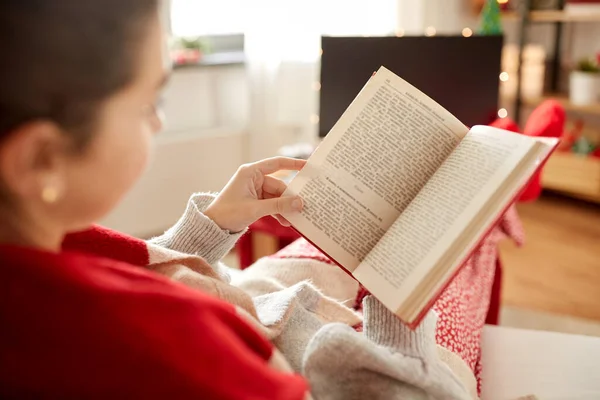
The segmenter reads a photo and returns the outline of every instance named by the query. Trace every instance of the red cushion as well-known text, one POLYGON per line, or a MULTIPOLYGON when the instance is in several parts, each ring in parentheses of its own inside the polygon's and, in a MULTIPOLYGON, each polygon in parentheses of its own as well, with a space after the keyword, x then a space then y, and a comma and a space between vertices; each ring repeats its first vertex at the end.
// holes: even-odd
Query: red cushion
MULTIPOLYGON (((523 133, 528 136, 539 137, 553 137, 560 138, 563 134, 565 121, 566 117, 564 107, 558 102, 554 100, 546 100, 535 109, 530 116, 525 126, 523 133)), ((542 167, 532 178, 529 184, 521 195, 519 201, 525 202, 536 200, 542 192, 541 179, 541 175, 542 167)))
POLYGON ((490 124, 490 126, 518 133, 521 131, 517 123, 515 122, 511 119, 507 117, 505 118, 499 118, 494 121, 490 124))
MULTIPOLYGON (((566 117, 564 107, 558 102, 554 100, 546 100, 533 111, 528 119, 524 129, 522 133, 528 136, 539 137, 562 137, 566 117)), ((526 202, 536 200, 542 192, 541 179, 541 167, 539 172, 534 175, 518 199, 519 202, 526 202)), ((518 125, 509 118, 500 118, 489 124, 492 126, 514 132, 520 132, 518 125)))
POLYGON ((558 102, 554 100, 546 100, 535 109, 531 114, 524 128, 523 133, 528 136, 541 137, 553 137, 560 138, 563 134, 565 121, 566 117, 564 107, 558 102))

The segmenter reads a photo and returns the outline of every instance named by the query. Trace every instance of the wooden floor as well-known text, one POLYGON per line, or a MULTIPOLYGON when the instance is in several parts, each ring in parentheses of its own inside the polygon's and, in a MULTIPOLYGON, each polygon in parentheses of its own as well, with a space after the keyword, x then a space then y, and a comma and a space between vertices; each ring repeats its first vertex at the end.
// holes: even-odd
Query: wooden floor
POLYGON ((545 195, 535 203, 518 205, 519 212, 525 228, 526 243, 521 249, 508 242, 501 243, 501 253, 504 269, 503 304, 514 307, 555 313, 600 321, 600 206, 591 204, 554 195, 545 195))

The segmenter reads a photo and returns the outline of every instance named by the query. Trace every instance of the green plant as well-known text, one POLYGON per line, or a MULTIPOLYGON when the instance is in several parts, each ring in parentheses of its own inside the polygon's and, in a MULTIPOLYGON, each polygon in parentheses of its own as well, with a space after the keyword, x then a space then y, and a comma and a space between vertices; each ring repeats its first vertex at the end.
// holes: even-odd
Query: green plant
POLYGON ((203 38, 199 37, 180 37, 176 38, 174 47, 178 49, 192 50, 196 50, 203 53, 207 53, 209 50, 209 46, 207 42, 203 38))
POLYGON ((487 0, 484 4, 482 9, 480 18, 481 18, 479 33, 482 35, 502 35, 503 30, 501 22, 501 17, 500 8, 497 0, 487 0))
POLYGON ((600 66, 596 61, 591 58, 587 58, 580 60, 577 65, 576 70, 578 71, 590 73, 600 73, 600 66))

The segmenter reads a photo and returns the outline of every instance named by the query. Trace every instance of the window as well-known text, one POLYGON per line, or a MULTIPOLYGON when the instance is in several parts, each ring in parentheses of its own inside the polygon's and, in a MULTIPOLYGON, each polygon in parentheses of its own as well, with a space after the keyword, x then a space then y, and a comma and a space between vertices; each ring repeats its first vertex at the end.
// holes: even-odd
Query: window
POLYGON ((238 34, 244 32, 244 21, 247 17, 243 11, 246 6, 245 2, 250 2, 253 0, 171 0, 171 27, 173 35, 179 37, 191 37, 217 35, 238 34))
POLYGON ((251 42, 254 55, 259 53, 273 56, 279 59, 300 60, 315 60, 318 56, 318 45, 321 35, 370 35, 374 36, 395 34, 398 15, 397 6, 399 0, 171 0, 171 33, 177 37, 203 37, 213 53, 244 52, 245 44, 251 42))
POLYGON ((304 29, 330 35, 385 35, 394 33, 397 20, 397 0, 171 0, 171 26, 173 35, 181 37, 192 36, 203 36, 245 33, 248 29, 267 28, 274 36, 278 34, 278 29, 299 31, 304 29))

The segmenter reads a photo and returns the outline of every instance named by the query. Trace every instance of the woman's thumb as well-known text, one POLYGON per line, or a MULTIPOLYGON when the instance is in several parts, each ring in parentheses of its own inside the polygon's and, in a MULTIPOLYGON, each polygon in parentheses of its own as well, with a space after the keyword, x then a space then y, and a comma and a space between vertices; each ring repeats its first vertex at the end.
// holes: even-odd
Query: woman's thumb
POLYGON ((280 198, 267 199, 259 201, 259 218, 264 216, 271 215, 282 214, 301 211, 303 207, 303 202, 300 197, 278 197, 280 198))

